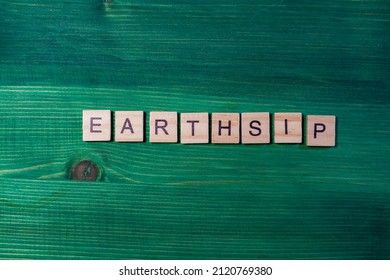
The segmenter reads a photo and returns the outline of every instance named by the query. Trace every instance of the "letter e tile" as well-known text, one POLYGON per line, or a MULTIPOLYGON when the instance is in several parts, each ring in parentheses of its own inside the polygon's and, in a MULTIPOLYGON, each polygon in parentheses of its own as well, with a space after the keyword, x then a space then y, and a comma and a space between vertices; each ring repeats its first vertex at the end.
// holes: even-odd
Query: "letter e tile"
POLYGON ((111 110, 83 110, 83 141, 111 141, 111 110))

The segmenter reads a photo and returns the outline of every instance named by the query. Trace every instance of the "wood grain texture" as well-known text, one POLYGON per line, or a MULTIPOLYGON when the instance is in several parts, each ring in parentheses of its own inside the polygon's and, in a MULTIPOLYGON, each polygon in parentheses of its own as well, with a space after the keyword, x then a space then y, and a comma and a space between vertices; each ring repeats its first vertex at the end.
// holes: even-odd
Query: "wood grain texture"
POLYGON ((388 1, 214 1, 114 1, 110 4, 94 1, 67 1, 62 3, 46 0, 1 1, 0 19, 0 258, 9 259, 348 259, 390 259, 390 227, 389 64, 389 24, 390 6, 388 1), (308 147, 303 144, 281 145, 196 145, 104 142, 82 142, 82 110, 201 112, 301 112, 305 115, 337 115, 337 146, 332 148, 308 147), (70 168, 81 159, 92 159, 102 171, 102 182, 78 182, 69 180, 70 168))

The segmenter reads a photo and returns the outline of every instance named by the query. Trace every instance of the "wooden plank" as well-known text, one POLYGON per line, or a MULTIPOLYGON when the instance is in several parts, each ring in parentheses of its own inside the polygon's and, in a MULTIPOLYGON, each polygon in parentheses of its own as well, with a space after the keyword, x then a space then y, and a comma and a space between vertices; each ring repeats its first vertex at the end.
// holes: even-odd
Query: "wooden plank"
MULTIPOLYGON (((3 1, 0 11, 0 199, 0 258, 5 259, 390 259, 390 191, 389 70, 388 1, 383 1, 248 1, 176 1, 139 1, 115 0, 107 7, 95 1, 21 1, 3 1), (147 117, 150 112, 272 112, 300 112, 304 115, 335 115, 337 119, 337 146, 327 149, 298 145, 190 145, 149 143, 83 142, 82 110, 144 111, 147 117), (72 168, 82 160, 93 160, 101 172, 97 182, 69 180, 72 168)), ((145 118, 146 135, 149 135, 149 119, 145 118)), ((270 136, 274 137, 273 121, 270 136)))

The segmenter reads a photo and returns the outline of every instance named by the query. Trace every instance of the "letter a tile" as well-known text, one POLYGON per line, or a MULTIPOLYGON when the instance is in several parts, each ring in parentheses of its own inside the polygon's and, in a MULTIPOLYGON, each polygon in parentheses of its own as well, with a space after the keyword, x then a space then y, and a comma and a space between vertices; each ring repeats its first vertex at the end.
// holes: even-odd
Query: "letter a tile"
POLYGON ((115 142, 144 142, 144 111, 115 111, 115 142))

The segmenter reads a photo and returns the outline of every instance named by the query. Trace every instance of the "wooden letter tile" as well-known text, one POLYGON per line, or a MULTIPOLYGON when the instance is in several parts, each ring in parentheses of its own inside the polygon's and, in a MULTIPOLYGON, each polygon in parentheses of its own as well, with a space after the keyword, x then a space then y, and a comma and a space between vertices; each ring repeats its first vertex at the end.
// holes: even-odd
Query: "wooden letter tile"
POLYGON ((307 115, 307 129, 306 142, 307 146, 319 146, 330 147, 336 145, 336 116, 330 115, 332 116, 307 115))
POLYGON ((144 142, 144 111, 115 111, 115 142, 144 142))
POLYGON ((274 143, 302 143, 302 113, 274 113, 274 143))
POLYGON ((240 113, 212 113, 212 143, 238 144, 240 141, 240 113))
POLYGON ((192 144, 209 143, 209 117, 208 113, 180 113, 181 133, 181 143, 186 144, 192 144))
POLYGON ((83 110, 83 141, 111 141, 111 110, 83 110))
POLYGON ((150 121, 149 125, 150 129, 149 133, 150 135, 150 142, 155 143, 177 143, 178 137, 177 116, 177 112, 150 112, 150 121))
POLYGON ((241 136, 243 144, 265 144, 270 143, 270 114, 266 112, 264 113, 241 113, 241 136))

